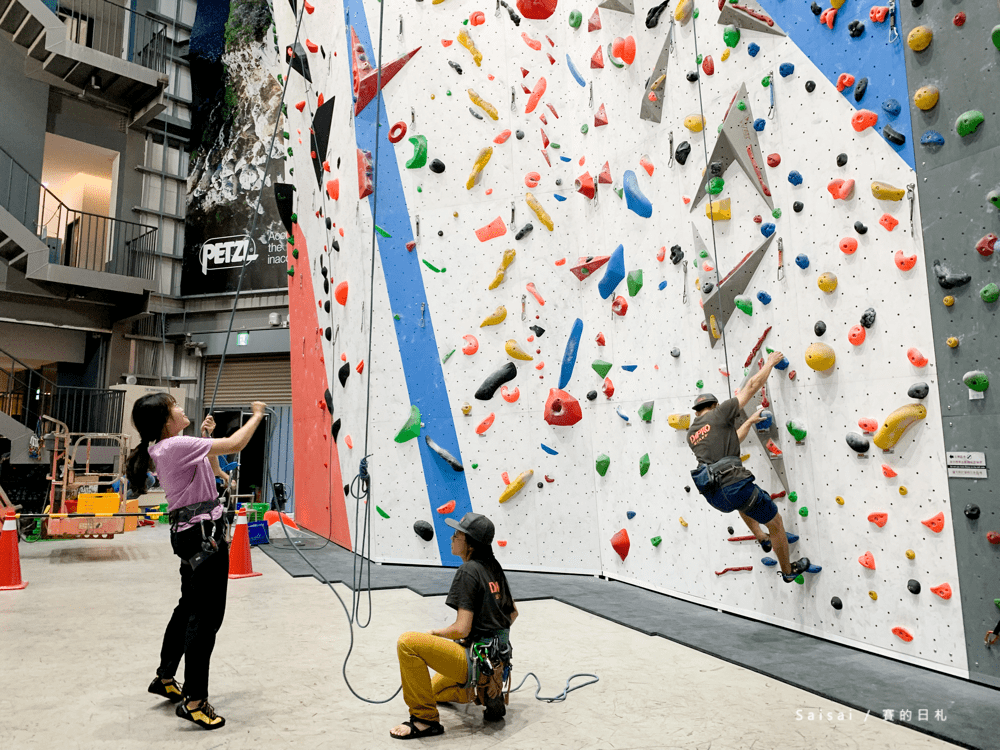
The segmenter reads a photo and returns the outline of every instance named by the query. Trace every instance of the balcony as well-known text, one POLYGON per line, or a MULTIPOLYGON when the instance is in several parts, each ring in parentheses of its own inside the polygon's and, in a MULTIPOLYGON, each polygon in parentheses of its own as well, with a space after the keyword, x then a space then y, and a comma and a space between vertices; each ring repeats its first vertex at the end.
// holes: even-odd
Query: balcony
POLYGON ((83 289, 112 291, 118 296, 133 295, 140 297, 157 288, 157 229, 146 225, 71 209, 23 168, 13 157, 0 148, 0 288, 5 281, 9 268, 17 271, 33 282, 74 286, 83 289))
POLYGON ((137 11, 108 0, 0 0, 0 30, 26 51, 25 74, 83 97, 128 113, 131 127, 141 126, 164 110, 162 94, 167 82, 167 50, 169 43, 165 24, 137 11))

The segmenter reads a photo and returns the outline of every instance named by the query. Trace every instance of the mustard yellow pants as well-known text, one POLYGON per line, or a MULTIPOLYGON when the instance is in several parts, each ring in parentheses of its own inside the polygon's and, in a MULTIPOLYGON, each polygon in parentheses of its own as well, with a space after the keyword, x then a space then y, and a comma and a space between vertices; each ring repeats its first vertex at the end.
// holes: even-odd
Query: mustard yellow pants
POLYGON ((397 644, 403 695, 411 716, 423 721, 438 721, 439 716, 437 702, 467 703, 467 690, 463 686, 467 680, 468 668, 466 650, 455 641, 421 632, 406 632, 399 637, 397 644), (437 673, 431 679, 430 668, 437 673))

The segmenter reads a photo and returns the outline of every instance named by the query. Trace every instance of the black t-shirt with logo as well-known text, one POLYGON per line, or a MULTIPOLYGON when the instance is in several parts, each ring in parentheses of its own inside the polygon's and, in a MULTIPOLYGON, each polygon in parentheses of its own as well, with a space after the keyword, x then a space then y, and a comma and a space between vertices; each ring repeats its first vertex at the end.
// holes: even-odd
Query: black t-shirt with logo
MULTIPOLYGON (((736 430, 737 419, 742 424, 744 420, 738 400, 734 397, 721 403, 713 409, 707 410, 693 420, 687 434, 689 445, 700 463, 710 464, 729 456, 740 457, 740 445, 736 430)), ((753 477, 752 473, 741 466, 728 478, 727 485, 743 478, 753 477)))
POLYGON ((471 560, 458 567, 445 603, 454 610, 465 609, 473 612, 473 621, 469 637, 471 641, 492 637, 494 631, 498 630, 509 629, 511 625, 510 615, 513 611, 513 600, 506 588, 506 580, 495 581, 485 566, 477 561, 471 560), (504 602, 509 606, 508 612, 501 609, 504 602))

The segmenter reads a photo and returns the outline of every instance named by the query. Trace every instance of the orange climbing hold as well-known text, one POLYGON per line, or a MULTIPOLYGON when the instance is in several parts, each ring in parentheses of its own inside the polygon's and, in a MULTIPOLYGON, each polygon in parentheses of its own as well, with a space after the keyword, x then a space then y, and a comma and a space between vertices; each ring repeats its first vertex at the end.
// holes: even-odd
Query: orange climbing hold
POLYGON ((492 425, 495 419, 495 413, 492 413, 487 417, 477 426, 475 430, 478 435, 483 435, 492 425))
POLYGON ((465 345, 462 347, 463 354, 471 356, 477 352, 479 347, 479 343, 476 337, 470 334, 464 336, 465 345))
POLYGON ((913 269, 917 261, 917 256, 916 254, 908 256, 905 255, 902 250, 897 250, 894 257, 895 264, 900 271, 909 271, 913 269))
POLYGON ((595 340, 598 346, 606 346, 606 341, 603 332, 599 332, 595 338, 595 340))
POLYGON ((438 513, 444 515, 452 513, 455 509, 456 505, 456 500, 451 500, 446 503, 438 507, 437 510, 438 513))
POLYGON ((335 298, 338 303, 343 306, 346 306, 348 294, 348 282, 344 281, 339 283, 335 289, 335 298))
POLYGON ((836 86, 838 91, 842 93, 845 89, 854 85, 855 81, 855 77, 848 73, 841 73, 838 78, 836 86))
POLYGON ((665 258, 666 254, 666 247, 662 245, 660 249, 657 253, 656 257, 659 262, 663 262, 665 258))
POLYGON ((886 213, 880 218, 879 222, 887 231, 891 232, 897 226, 899 222, 890 214, 886 213))
POLYGON ((866 551, 863 555, 858 558, 859 563, 863 566, 871 570, 875 570, 876 568, 874 557, 870 551, 866 551))
POLYGON ((923 367, 927 365, 928 359, 916 348, 914 347, 907 350, 907 357, 912 365, 916 367, 923 367))
POLYGON ((886 464, 882 464, 882 467, 881 467, 883 475, 887 478, 893 478, 897 476, 897 472, 890 466, 886 464))
POLYGON ((849 330, 848 338, 850 343, 855 346, 859 346, 864 343, 866 336, 866 332, 865 328, 859 325, 855 325, 849 330))
POLYGON ((943 512, 940 512, 929 519, 922 521, 921 523, 936 533, 940 533, 944 530, 945 520, 943 512))
POLYGON ((526 286, 527 291, 534 297, 539 304, 543 306, 545 305, 545 301, 539 293, 536 288, 533 282, 529 282, 526 286))
POLYGON ((558 426, 571 426, 582 420, 582 410, 578 400, 570 394, 564 390, 554 388, 550 390, 544 406, 544 419, 548 424, 558 426))
POLYGON ((953 594, 952 587, 948 583, 944 583, 938 586, 931 587, 930 591, 943 599, 947 600, 951 598, 953 594))
POLYGON ((882 512, 870 513, 867 520, 872 523, 873 523, 880 528, 884 527, 887 523, 888 517, 887 513, 882 512))
POLYGON ((860 132, 875 125, 878 119, 878 115, 874 112, 862 109, 856 112, 851 119, 851 125, 855 131, 860 132))
POLYGON ((833 7, 823 10, 820 16, 820 23, 827 26, 831 31, 834 27, 835 19, 837 15, 838 9, 833 7))
POLYGON ((873 6, 870 10, 869 17, 872 22, 881 23, 885 21, 889 11, 889 7, 885 6, 873 6))
POLYGON ((839 247, 844 254, 851 255, 857 251, 858 247, 858 243, 856 239, 848 237, 840 240, 839 247))
POLYGON ((878 428, 878 424, 877 420, 870 418, 859 418, 858 424, 864 433, 868 434, 872 434, 876 432, 878 428))
POLYGON ((626 558, 630 549, 630 540, 626 529, 622 529, 613 536, 611 540, 611 544, 616 553, 619 555, 623 562, 626 558))
POLYGON ((541 42, 528 36, 526 32, 522 32, 521 37, 528 46, 532 49, 539 52, 542 48, 541 42))
POLYGON ((311 53, 315 53, 319 51, 319 46, 307 38, 305 42, 307 48, 311 53))
POLYGON ((356 373, 360 374, 359 375, 363 373, 364 368, 365 364, 364 360, 361 360, 355 368, 356 373))
POLYGON ((517 401, 520 395, 519 389, 516 385, 511 392, 507 385, 501 386, 501 397, 508 403, 513 403, 517 401))
POLYGON ((913 635, 909 631, 904 628, 900 627, 892 627, 892 633, 905 642, 910 642, 914 640, 913 635))
POLYGON ((649 176, 652 176, 654 171, 654 166, 647 156, 642 156, 639 161, 640 166, 646 171, 649 176))
POLYGON ((827 189, 834 199, 847 200, 853 195, 855 184, 853 179, 846 180, 836 179, 827 184, 827 189))
POLYGON ((593 177, 592 177, 588 171, 576 179, 575 184, 577 192, 592 200, 596 194, 596 189, 593 177))
POLYGON ((530 95, 525 110, 525 114, 529 114, 534 111, 540 99, 545 92, 548 83, 544 77, 540 77, 530 95))
POLYGON ((483 242, 497 238, 505 235, 507 231, 505 221, 499 216, 488 224, 481 228, 474 230, 479 241, 483 242))
POLYGON ((605 396, 609 399, 614 395, 615 389, 611 379, 606 377, 604 383, 602 390, 605 396))
POLYGON ((525 183, 528 188, 533 188, 537 187, 541 179, 541 175, 537 172, 529 172, 525 177, 525 183))
POLYGON ((327 182, 326 189, 329 197, 333 200, 339 200, 340 190, 339 179, 334 179, 327 182))
POLYGON ((496 144, 500 145, 505 143, 510 137, 512 133, 511 129, 506 129, 495 137, 493 141, 496 144))

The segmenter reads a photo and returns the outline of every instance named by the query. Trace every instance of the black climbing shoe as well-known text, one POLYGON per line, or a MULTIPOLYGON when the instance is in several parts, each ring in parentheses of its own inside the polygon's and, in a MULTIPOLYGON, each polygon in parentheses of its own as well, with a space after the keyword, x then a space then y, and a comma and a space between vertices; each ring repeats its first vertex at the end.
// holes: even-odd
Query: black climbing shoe
POLYGON ((807 571, 810 565, 809 559, 805 557, 791 563, 791 573, 787 575, 781 573, 784 582, 793 582, 797 576, 807 571))
POLYGON ((772 542, 768 539, 763 540, 758 540, 758 541, 762 548, 765 553, 770 553, 772 550, 772 542))
POLYGON ((148 692, 165 698, 174 703, 181 701, 183 696, 181 687, 172 677, 166 684, 157 676, 151 683, 148 688, 148 692))
POLYGON ((215 713, 215 710, 207 700, 202 700, 194 709, 188 709, 186 701, 179 703, 176 708, 175 712, 177 716, 189 720, 207 730, 212 730, 220 728, 225 725, 225 719, 215 713))

